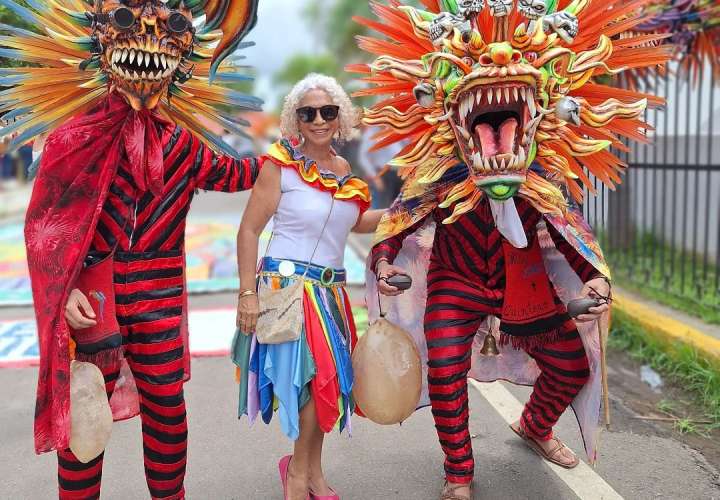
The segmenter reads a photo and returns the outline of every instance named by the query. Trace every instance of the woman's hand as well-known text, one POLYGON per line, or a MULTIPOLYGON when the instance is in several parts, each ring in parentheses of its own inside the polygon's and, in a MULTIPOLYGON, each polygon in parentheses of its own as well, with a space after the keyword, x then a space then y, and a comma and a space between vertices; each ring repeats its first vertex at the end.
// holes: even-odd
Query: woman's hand
MULTIPOLYGON (((610 296, 610 285, 606 279, 602 277, 598 277, 586 282, 581 292, 580 298, 591 297, 589 298, 605 299, 610 296)), ((604 303, 599 306, 590 308, 588 314, 579 315, 575 320, 576 322, 583 323, 599 320, 601 316, 609 310, 609 303, 604 303)))
POLYGON ((386 281, 387 278, 400 274, 407 274, 402 268, 389 264, 386 260, 382 260, 377 264, 376 271, 376 275, 378 279, 378 289, 381 294, 388 296, 397 296, 405 292, 396 287, 388 284, 386 281))
POLYGON ((238 303, 236 322, 238 328, 244 335, 249 335, 255 332, 259 313, 259 303, 257 294, 244 296, 239 298, 238 303))
POLYGON ((64 315, 70 327, 77 330, 94 326, 97 324, 95 313, 86 296, 78 289, 73 289, 70 293, 67 302, 64 315))

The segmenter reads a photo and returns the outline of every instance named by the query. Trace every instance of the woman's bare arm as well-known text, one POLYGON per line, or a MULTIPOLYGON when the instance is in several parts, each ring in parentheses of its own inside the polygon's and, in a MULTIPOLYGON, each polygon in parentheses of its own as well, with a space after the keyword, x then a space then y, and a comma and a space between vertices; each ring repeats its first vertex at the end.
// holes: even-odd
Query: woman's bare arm
POLYGON ((352 231, 356 233, 374 233, 380 221, 386 210, 384 209, 378 209, 376 210, 369 210, 362 214, 353 228, 352 231))
MULTIPOLYGON (((258 246, 260 234, 276 210, 280 199, 280 168, 268 160, 260 173, 254 187, 249 201, 244 213, 237 236, 237 257, 240 282, 240 294, 248 290, 255 290, 256 270, 258 255, 258 246)), ((254 332, 259 307, 256 295, 246 295, 239 298, 237 321, 237 325, 243 333, 248 334, 254 332)))

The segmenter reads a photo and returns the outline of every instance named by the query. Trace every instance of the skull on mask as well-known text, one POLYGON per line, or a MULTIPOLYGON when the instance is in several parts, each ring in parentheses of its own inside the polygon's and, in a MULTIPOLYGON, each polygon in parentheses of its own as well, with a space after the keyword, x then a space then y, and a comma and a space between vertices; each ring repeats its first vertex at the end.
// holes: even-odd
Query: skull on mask
POLYGON ((441 12, 432 22, 430 26, 430 39, 434 45, 439 45, 442 41, 444 39, 452 35, 455 28, 457 28, 461 33, 465 33, 471 31, 470 23, 462 15, 454 15, 447 12, 441 12))
POLYGON ((564 11, 560 11, 544 17, 543 22, 544 30, 547 32, 551 30, 558 34, 562 40, 568 43, 572 43, 578 33, 579 24, 577 18, 573 15, 564 11))
POLYGON ((460 12, 465 18, 469 18, 474 15, 478 14, 484 9, 485 0, 459 0, 458 5, 460 12))
POLYGON ((518 8, 519 12, 529 19, 532 20, 537 20, 543 17, 547 12, 547 8, 544 0, 518 0, 518 8))
POLYGON ((581 105, 575 98, 567 96, 562 98, 557 102, 555 111, 558 118, 562 120, 573 124, 579 126, 581 122, 580 117, 581 105))

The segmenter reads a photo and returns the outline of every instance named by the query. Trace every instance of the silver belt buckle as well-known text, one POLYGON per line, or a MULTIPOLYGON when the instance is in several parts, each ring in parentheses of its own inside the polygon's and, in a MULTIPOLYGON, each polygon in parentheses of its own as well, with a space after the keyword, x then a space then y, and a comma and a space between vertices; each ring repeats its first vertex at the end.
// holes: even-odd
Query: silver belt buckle
POLYGON ((293 262, 286 260, 282 260, 278 267, 278 271, 280 275, 287 278, 292 276, 295 274, 296 268, 295 264, 293 262))

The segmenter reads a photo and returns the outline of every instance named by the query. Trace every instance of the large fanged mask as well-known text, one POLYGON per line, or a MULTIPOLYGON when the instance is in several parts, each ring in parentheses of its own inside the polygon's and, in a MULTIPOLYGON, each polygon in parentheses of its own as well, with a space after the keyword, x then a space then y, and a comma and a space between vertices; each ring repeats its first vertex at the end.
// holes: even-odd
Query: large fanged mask
POLYGON ((506 42, 489 44, 487 52, 480 57, 480 64, 450 94, 451 120, 460 149, 468 165, 472 167, 477 185, 487 192, 493 199, 505 199, 514 195, 525 180, 528 161, 536 129, 542 117, 537 102, 537 92, 540 75, 532 66, 522 61, 521 54, 506 42), (503 69, 515 76, 498 78, 499 71, 503 69))
POLYGON ((191 12, 181 4, 178 9, 170 9, 166 3, 158 0, 103 0, 96 10, 98 40, 103 50, 102 65, 113 86, 126 97, 133 108, 137 110, 155 108, 179 70, 183 71, 184 57, 192 50, 194 36, 191 12))

